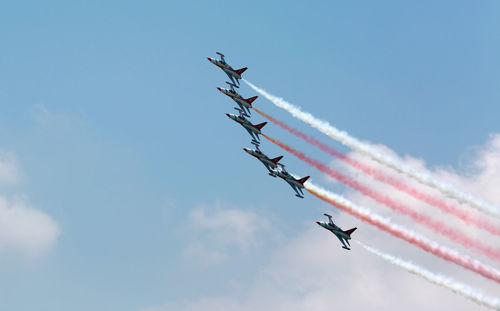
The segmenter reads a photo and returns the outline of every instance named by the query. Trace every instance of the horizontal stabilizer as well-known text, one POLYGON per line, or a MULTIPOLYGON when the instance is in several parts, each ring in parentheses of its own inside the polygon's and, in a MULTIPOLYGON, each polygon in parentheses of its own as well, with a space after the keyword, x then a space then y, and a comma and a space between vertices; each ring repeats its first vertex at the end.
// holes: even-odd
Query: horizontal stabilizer
POLYGON ((249 104, 251 104, 254 100, 258 98, 258 96, 256 96, 252 97, 244 100, 249 104))
POLYGON ((270 161, 276 164, 284 157, 282 156, 280 156, 273 159, 270 159, 270 161))
POLYGON ((345 231, 343 231, 343 232, 350 236, 357 228, 356 227, 345 231))
POLYGON ((253 126, 259 130, 261 130, 267 123, 268 122, 264 122, 256 125, 253 126))
POLYGON ((300 184, 304 184, 310 177, 311 176, 307 176, 301 179, 297 180, 300 184))
POLYGON ((234 71, 239 75, 240 75, 249 68, 245 67, 237 70, 234 71))

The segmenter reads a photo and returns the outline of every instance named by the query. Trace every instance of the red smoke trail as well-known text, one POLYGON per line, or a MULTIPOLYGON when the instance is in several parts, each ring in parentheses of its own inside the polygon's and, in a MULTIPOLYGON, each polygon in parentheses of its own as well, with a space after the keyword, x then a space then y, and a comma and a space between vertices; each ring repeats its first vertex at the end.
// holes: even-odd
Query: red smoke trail
POLYGON ((318 187, 310 183, 306 183, 306 190, 320 199, 354 216, 363 221, 375 226, 380 229, 392 235, 408 242, 420 248, 425 251, 433 254, 441 258, 459 265, 467 269, 479 274, 500 284, 500 272, 491 267, 485 265, 479 261, 462 255, 455 251, 442 246, 435 242, 431 241, 408 230, 400 226, 391 223, 387 220, 373 213, 366 209, 358 207, 343 198, 318 187))
POLYGON ((471 224, 492 234, 500 236, 500 227, 490 222, 475 215, 460 209, 441 200, 424 193, 398 180, 349 157, 337 151, 331 147, 289 126, 285 123, 276 119, 253 107, 253 109, 267 119, 294 135, 315 146, 327 153, 347 163, 353 167, 371 176, 378 181, 388 184, 405 193, 423 202, 436 207, 447 213, 452 214, 459 218, 466 223, 471 224))
POLYGON ((500 261, 500 249, 495 249, 485 245, 479 241, 471 239, 459 231, 449 227, 444 223, 440 221, 436 221, 426 215, 413 210, 408 207, 393 200, 389 197, 360 184, 359 182, 332 169, 317 160, 310 158, 304 154, 279 141, 264 134, 262 134, 264 137, 295 156, 321 171, 338 180, 348 186, 359 191, 366 196, 370 197, 380 203, 385 205, 398 212, 411 217, 414 220, 426 226, 434 231, 447 237, 454 241, 459 243, 465 246, 473 248, 481 252, 491 258, 500 261))

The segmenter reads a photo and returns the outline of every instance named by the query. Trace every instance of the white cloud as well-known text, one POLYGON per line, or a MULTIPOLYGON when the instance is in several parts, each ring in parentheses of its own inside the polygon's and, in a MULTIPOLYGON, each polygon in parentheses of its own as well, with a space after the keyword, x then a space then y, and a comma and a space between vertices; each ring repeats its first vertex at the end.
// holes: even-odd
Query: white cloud
MULTIPOLYGON (((188 311, 202 310, 207 311, 225 310, 240 311, 266 310, 281 311, 329 311, 334 309, 355 310, 392 310, 396 309, 411 310, 441 310, 447 308, 460 311, 481 309, 477 305, 444 289, 428 283, 417 277, 391 265, 365 251, 360 247, 355 247, 350 251, 343 250, 335 238, 319 227, 313 227, 285 245, 275 250, 272 259, 264 269, 258 273, 248 286, 234 296, 221 295, 212 297, 201 297, 192 301, 182 301, 170 302, 160 306, 145 308, 141 311, 165 311, 169 310, 188 311)), ((337 222, 345 224, 354 222, 349 216, 337 216, 337 222)), ((369 233, 364 233, 368 241, 377 239, 371 238, 369 233)), ((496 285, 490 286, 490 292, 497 290, 496 285)), ((399 247, 406 248, 403 242, 399 247)), ((464 272, 456 269, 460 275, 464 272)))
POLYGON ((25 202, 21 200, 10 202, 5 198, 0 196, 0 251, 20 253, 31 258, 42 254, 49 249, 53 247, 60 233, 60 229, 58 223, 48 215, 39 210, 31 207, 25 202))
MULTIPOLYGON (((210 297, 200 297, 191 301, 173 301, 160 306, 142 309, 146 311, 163 311, 168 310, 191 311, 203 309, 205 311, 226 310, 242 311, 259 310, 288 311, 318 311, 339 309, 352 310, 388 310, 399 309, 411 311, 452 309, 458 311, 487 309, 392 265, 354 245, 351 251, 344 251, 335 237, 319 227, 313 227, 274 250, 271 261, 245 286, 236 294, 228 295, 224 293, 210 297)), ((463 172, 448 168, 427 168, 425 161, 408 156, 400 157, 385 146, 374 146, 380 150, 416 168, 424 170, 438 179, 454 184, 459 188, 500 206, 500 193, 497 188, 500 183, 500 135, 491 135, 490 139, 477 153, 470 168, 463 172)), ((334 217, 337 224, 344 228, 355 226, 359 228, 352 236, 366 244, 416 263, 434 272, 443 274, 481 290, 489 296, 500 296, 497 284, 462 268, 437 258, 387 234, 344 213, 339 213, 334 217)), ((360 182, 428 214, 493 246, 500 245, 500 239, 476 228, 467 226, 462 222, 391 187, 380 183, 335 160, 332 165, 337 168, 341 167, 360 182)), ((393 221, 413 229, 461 251, 477 257, 482 261, 498 267, 498 263, 490 261, 416 224, 409 218, 398 214, 355 191, 347 190, 344 195, 361 206, 369 207, 384 215, 392 217, 393 221)), ((442 198, 439 193, 385 167, 372 162, 373 166, 390 175, 397 177, 420 190, 442 198)), ((199 216, 194 217, 207 228, 223 228, 227 221, 206 221, 202 211, 199 216)), ((354 152, 349 155, 363 161, 367 161, 366 157, 354 152)), ((460 207, 477 214, 474 209, 464 205, 460 207)), ((452 200, 446 199, 448 203, 459 204, 452 200)), ((332 207, 324 205, 327 212, 332 207)))
MULTIPOLYGON (((32 258, 37 257, 52 247, 55 243, 60 233, 60 229, 58 223, 48 215, 41 211, 30 206, 26 200, 20 199, 10 201, 0 194, 0 253, 10 252, 20 254, 32 258)), ((13 152, 0 152, 0 185, 12 184, 21 181, 20 171, 17 159, 13 152)))

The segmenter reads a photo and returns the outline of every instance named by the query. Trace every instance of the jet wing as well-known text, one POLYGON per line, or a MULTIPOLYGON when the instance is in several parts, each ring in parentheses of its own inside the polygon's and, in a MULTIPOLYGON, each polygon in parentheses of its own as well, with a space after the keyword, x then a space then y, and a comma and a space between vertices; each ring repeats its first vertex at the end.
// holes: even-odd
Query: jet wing
POLYGON ((258 140, 258 136, 257 139, 254 135, 254 133, 247 128, 245 126, 245 128, 249 134, 250 134, 253 139, 257 141, 258 140))
POLYGON ((298 191, 296 186, 291 183, 287 180, 287 182, 292 188, 296 193, 297 198, 298 197, 303 198, 303 194, 302 196, 298 191))
MULTIPOLYGON (((245 107, 247 111, 249 116, 251 115, 250 109, 247 107, 245 107)), ((245 108, 240 104, 240 106, 243 110, 245 108)))
POLYGON ((260 159, 258 160, 265 166, 268 171, 272 170, 271 169, 268 164, 260 159))
POLYGON ((236 85, 236 83, 232 75, 225 71, 224 71, 228 77, 229 77, 232 82, 232 83, 236 85))
POLYGON ((334 233, 337 238, 338 238, 341 243, 342 243, 343 247, 344 248, 349 250, 351 248, 347 247, 347 245, 345 243, 343 238, 334 233))
POLYGON ((233 99, 238 105, 242 111, 246 114, 248 115, 246 116, 250 116, 250 113, 247 114, 244 106, 237 101, 233 99))

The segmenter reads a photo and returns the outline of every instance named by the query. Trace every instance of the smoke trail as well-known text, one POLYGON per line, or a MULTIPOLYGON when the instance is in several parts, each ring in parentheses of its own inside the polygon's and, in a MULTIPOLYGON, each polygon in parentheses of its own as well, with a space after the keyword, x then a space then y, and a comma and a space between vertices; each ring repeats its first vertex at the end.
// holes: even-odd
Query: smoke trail
POLYGON ((348 186, 359 191, 363 194, 392 209, 398 212, 411 217, 415 221, 424 225, 431 229, 435 232, 443 235, 454 241, 459 243, 465 246, 473 248, 481 252, 491 258, 496 260, 500 260, 500 250, 492 248, 483 244, 479 241, 471 239, 457 230, 449 227, 444 223, 440 221, 436 221, 426 215, 413 210, 408 207, 397 202, 388 197, 360 184, 359 182, 332 169, 320 162, 307 156, 303 153, 294 149, 278 140, 274 139, 267 135, 261 134, 267 139, 310 165, 327 174, 331 177, 338 180, 348 186))
POLYGON ((338 208, 347 212, 363 221, 375 226, 380 229, 394 236, 406 241, 423 250, 443 259, 454 263, 494 281, 500 284, 500 271, 486 265, 479 261, 464 255, 461 255, 458 251, 450 249, 426 238, 401 226, 392 223, 387 219, 373 213, 369 209, 358 207, 346 199, 338 195, 321 188, 309 182, 306 182, 306 190, 320 199, 338 208))
POLYGON ((460 295, 477 303, 496 310, 500 310, 500 299, 495 297, 486 296, 479 290, 454 280, 454 279, 444 276, 440 274, 436 274, 417 265, 399 258, 372 248, 358 241, 355 241, 368 251, 379 256, 392 264, 399 266, 411 273, 421 277, 432 283, 449 289, 455 293, 460 295))
POLYGON ((439 208, 443 211, 454 215, 466 223, 471 224, 492 234, 500 236, 500 227, 489 221, 478 216, 474 215, 455 206, 447 203, 439 199, 424 193, 382 172, 372 168, 365 164, 349 157, 337 151, 333 148, 312 137, 307 135, 283 122, 278 120, 256 108, 252 108, 258 113, 267 119, 299 138, 319 148, 325 152, 339 159, 379 181, 388 184, 405 193, 425 203, 439 208))
POLYGON ((278 107, 286 110, 296 118, 305 122, 332 138, 353 149, 368 156, 378 162, 410 177, 420 182, 436 189, 440 191, 447 196, 453 198, 461 203, 465 202, 477 209, 496 217, 500 217, 500 210, 496 207, 486 202, 467 193, 462 192, 451 185, 435 180, 429 175, 423 172, 419 172, 411 168, 397 160, 381 154, 370 146, 349 135, 347 132, 338 130, 327 122, 316 118, 311 114, 303 111, 299 108, 285 101, 284 99, 276 97, 259 88, 248 81, 243 79, 244 82, 257 92, 269 100, 278 107))

